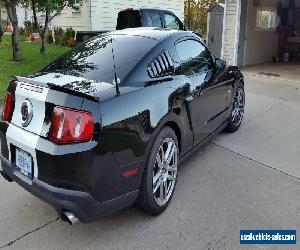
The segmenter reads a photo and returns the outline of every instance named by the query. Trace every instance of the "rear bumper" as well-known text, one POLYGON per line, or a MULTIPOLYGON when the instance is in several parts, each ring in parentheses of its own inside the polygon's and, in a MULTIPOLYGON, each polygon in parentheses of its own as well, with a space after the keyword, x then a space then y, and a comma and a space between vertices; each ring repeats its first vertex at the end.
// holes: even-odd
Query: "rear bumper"
POLYGON ((138 195, 138 191, 134 191, 106 202, 100 202, 88 193, 79 191, 69 190, 52 186, 35 178, 31 181, 27 180, 25 176, 24 179, 15 169, 10 162, 0 155, 2 170, 0 170, 2 172, 32 194, 53 206, 57 210, 60 215, 63 210, 69 210, 82 222, 88 223, 94 221, 103 216, 113 213, 134 203, 138 195))

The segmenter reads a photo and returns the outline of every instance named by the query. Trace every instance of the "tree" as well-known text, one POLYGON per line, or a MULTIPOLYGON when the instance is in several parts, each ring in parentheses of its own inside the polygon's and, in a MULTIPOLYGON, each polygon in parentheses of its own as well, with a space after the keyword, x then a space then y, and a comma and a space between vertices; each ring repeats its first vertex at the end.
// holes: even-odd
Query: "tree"
POLYGON ((35 26, 41 38, 41 46, 40 50, 41 54, 44 54, 46 50, 46 38, 49 28, 49 23, 58 15, 59 15, 64 8, 69 7, 75 9, 79 8, 75 5, 75 0, 31 0, 31 6, 33 13, 34 20, 35 26), (39 13, 43 13, 45 17, 44 23, 42 25, 38 23, 38 18, 37 14, 39 13))
POLYGON ((185 24, 190 30, 200 33, 203 37, 205 37, 207 32, 207 20, 208 10, 213 6, 218 3, 224 3, 224 0, 185 0, 184 6, 185 24))
POLYGON ((19 0, 0 0, 1 4, 3 4, 5 5, 9 20, 11 23, 13 27, 12 38, 13 58, 15 61, 19 61, 22 60, 22 55, 19 40, 18 20, 16 8, 19 2, 19 0))

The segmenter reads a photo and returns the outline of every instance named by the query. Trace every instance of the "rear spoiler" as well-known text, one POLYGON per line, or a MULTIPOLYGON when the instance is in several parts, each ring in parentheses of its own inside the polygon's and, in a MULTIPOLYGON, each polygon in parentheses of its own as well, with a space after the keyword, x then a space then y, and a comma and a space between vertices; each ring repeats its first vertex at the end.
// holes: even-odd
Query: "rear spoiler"
POLYGON ((92 101, 99 102, 100 100, 100 98, 89 95, 85 93, 79 92, 75 90, 71 89, 56 85, 52 83, 47 83, 49 89, 56 90, 61 92, 68 93, 68 94, 76 96, 85 98, 92 101))
POLYGON ((44 87, 61 92, 70 94, 71 95, 84 98, 93 101, 98 102, 101 100, 97 97, 96 97, 68 88, 53 84, 54 83, 44 83, 30 79, 30 78, 14 76, 12 78, 13 82, 14 81, 26 83, 39 86, 44 87))

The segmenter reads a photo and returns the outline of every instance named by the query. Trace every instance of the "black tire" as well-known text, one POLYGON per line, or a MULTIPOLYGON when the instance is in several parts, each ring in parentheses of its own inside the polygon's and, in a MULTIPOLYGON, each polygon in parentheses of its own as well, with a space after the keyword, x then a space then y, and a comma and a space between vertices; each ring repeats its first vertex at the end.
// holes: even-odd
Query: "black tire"
POLYGON ((236 132, 239 128, 241 124, 244 114, 245 100, 245 96, 244 85, 242 82, 238 82, 236 87, 233 99, 232 109, 230 115, 229 119, 229 123, 227 127, 226 126, 225 131, 231 133, 236 132), (233 117, 235 116, 235 112, 238 112, 239 109, 239 116, 233 117), (238 100, 241 93, 242 95, 242 100, 238 100))
MULTIPOLYGON (((173 130, 169 127, 164 127, 158 134, 152 145, 145 168, 140 189, 139 195, 137 200, 136 205, 144 211, 153 215, 157 215, 163 212, 169 204, 171 200, 174 193, 175 188, 177 179, 177 171, 173 172, 161 173, 165 176, 170 174, 171 178, 175 176, 175 180, 166 180, 167 184, 163 184, 159 185, 160 190, 154 191, 154 184, 153 184, 155 177, 159 175, 163 168, 158 168, 157 156, 162 159, 161 154, 163 150, 167 147, 176 147, 175 153, 172 153, 173 157, 171 163, 167 165, 173 164, 176 162, 176 168, 177 170, 178 163, 179 150, 177 138, 173 130), (169 189, 170 193, 166 198, 169 197, 167 201, 163 204, 158 204, 161 196, 156 194, 161 194, 161 185, 164 185, 163 190, 168 190, 168 185, 172 183, 173 189, 169 189), (176 146, 168 146, 171 144, 176 146)), ((162 182, 164 178, 162 176, 158 180, 155 186, 162 182)), ((159 164, 162 166, 164 164, 159 164)))

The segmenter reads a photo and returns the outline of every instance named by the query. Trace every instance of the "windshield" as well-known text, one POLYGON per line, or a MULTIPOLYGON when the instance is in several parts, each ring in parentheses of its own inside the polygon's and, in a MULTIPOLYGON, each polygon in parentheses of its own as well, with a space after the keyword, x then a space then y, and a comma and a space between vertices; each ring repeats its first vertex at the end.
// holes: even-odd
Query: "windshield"
POLYGON ((100 82, 114 83, 115 77, 115 72, 114 68, 116 68, 117 77, 120 79, 121 83, 137 64, 157 43, 157 41, 153 39, 144 37, 123 35, 103 35, 95 38, 87 42, 76 47, 65 54, 46 67, 42 72, 53 73, 60 73, 66 75, 70 75, 100 82), (115 60, 113 60, 112 51, 114 51, 114 56, 115 60))

